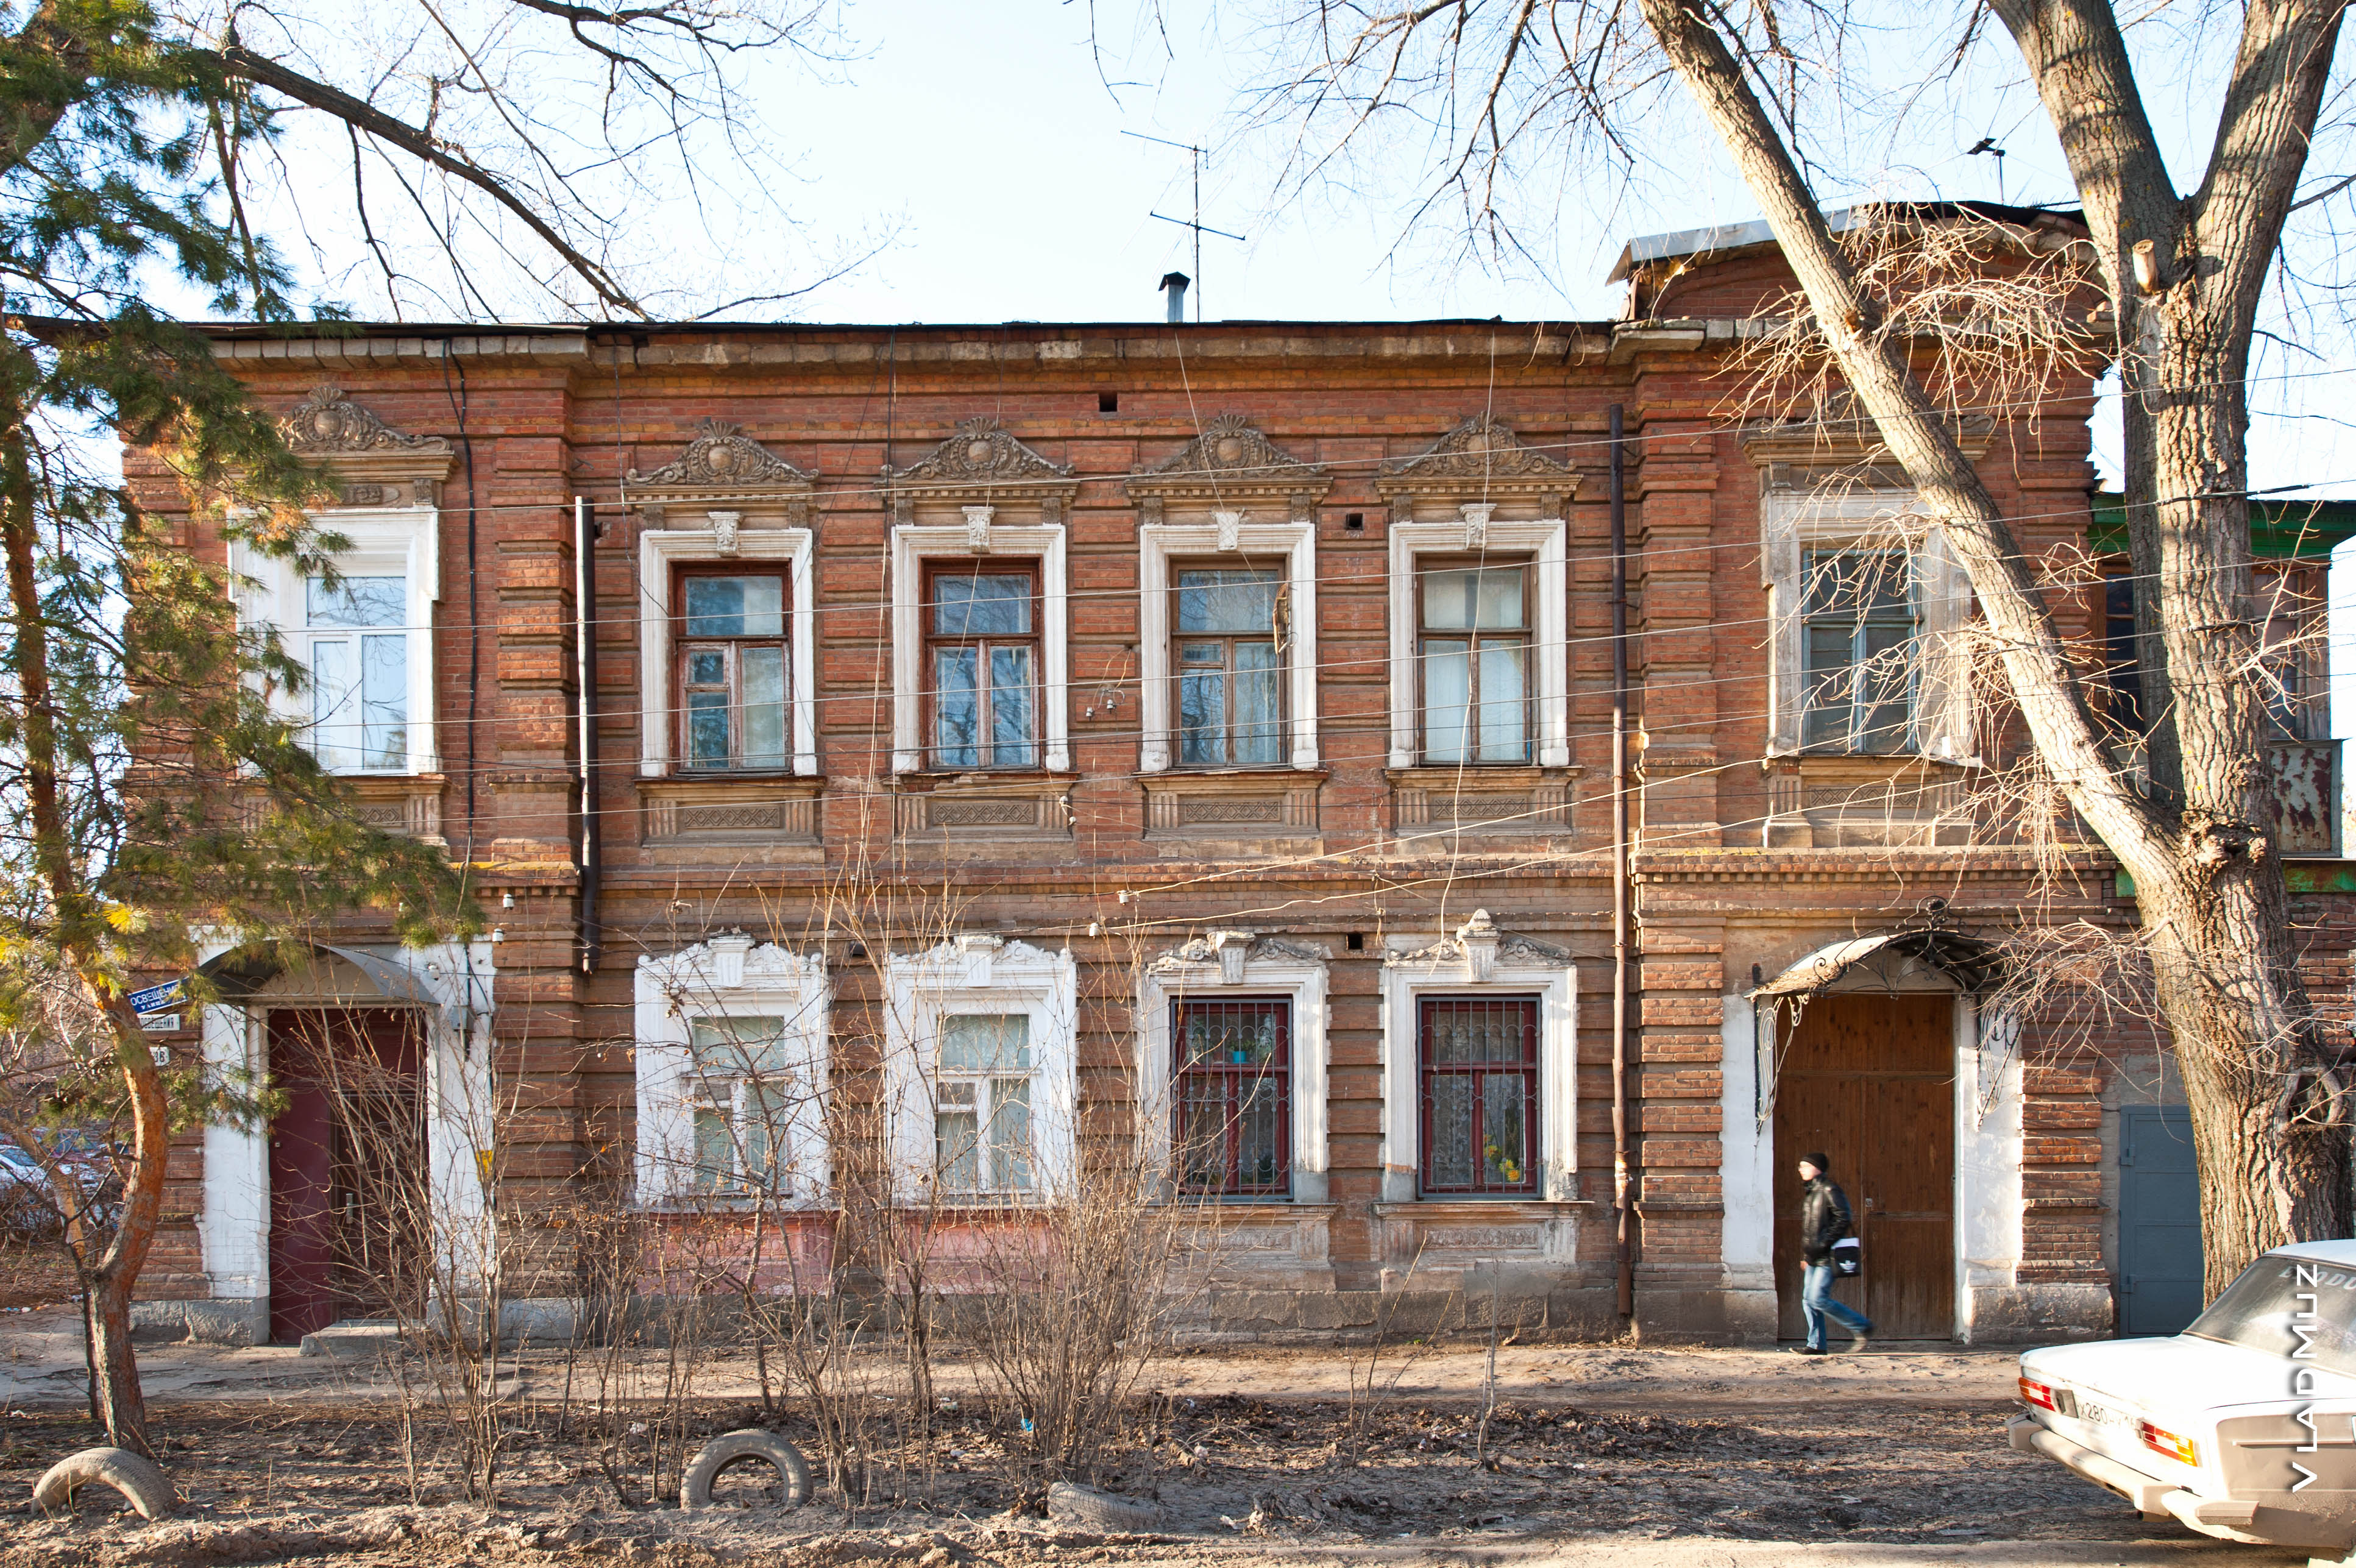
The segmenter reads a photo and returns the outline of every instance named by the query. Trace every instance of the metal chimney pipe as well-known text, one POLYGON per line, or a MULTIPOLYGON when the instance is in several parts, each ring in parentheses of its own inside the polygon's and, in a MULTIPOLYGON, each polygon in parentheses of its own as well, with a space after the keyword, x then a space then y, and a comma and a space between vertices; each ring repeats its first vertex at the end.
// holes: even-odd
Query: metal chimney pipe
POLYGON ((1167 310, 1166 320, 1173 324, 1183 323, 1184 317, 1184 306, 1186 292, 1192 280, 1183 273, 1171 272, 1161 280, 1160 288, 1166 294, 1167 310))

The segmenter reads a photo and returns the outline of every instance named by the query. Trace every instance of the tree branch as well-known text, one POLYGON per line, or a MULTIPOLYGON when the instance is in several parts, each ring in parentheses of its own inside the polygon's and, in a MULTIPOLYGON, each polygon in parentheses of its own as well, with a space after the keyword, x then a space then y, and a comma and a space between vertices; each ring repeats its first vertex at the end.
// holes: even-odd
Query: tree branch
POLYGON ((222 51, 194 51, 225 74, 262 86, 343 120, 346 124, 480 188, 527 223, 604 302, 643 318, 649 314, 605 268, 581 252, 503 180, 448 149, 426 134, 336 88, 298 73, 275 61, 235 45, 222 51))

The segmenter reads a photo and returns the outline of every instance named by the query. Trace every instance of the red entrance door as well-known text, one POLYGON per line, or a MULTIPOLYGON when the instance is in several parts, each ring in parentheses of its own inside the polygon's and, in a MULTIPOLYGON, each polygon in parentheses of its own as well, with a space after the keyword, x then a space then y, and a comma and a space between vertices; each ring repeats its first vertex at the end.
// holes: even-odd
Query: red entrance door
POLYGON ((414 1241, 424 1219, 425 1161, 420 1083, 421 1043, 417 1013, 389 1009, 306 1009, 272 1011, 268 1034, 272 1080, 287 1101, 270 1129, 270 1294, 272 1340, 287 1344, 340 1319, 383 1310, 410 1283, 421 1253, 414 1241))

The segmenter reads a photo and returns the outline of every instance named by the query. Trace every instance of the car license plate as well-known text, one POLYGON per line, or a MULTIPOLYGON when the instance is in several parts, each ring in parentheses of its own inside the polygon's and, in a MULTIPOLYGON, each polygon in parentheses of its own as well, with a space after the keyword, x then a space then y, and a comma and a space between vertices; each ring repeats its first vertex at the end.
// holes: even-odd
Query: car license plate
POLYGON ((2135 1419, 2126 1412, 2087 1399, 2082 1395, 2077 1399, 2077 1413, 2079 1418, 2094 1424, 2128 1426, 2135 1424, 2135 1419))

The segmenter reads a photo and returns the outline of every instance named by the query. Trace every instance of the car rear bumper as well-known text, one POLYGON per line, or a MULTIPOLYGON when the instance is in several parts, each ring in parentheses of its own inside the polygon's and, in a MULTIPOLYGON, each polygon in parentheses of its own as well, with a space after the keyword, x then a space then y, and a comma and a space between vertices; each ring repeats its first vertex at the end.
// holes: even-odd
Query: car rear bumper
POLYGON ((2059 1462, 2083 1477, 2126 1498, 2145 1515, 2165 1517, 2169 1513, 2164 1499, 2171 1493, 2182 1490, 2175 1483, 2160 1480, 2055 1433, 2027 1415, 2015 1418, 2007 1427, 2010 1445, 2015 1451, 2038 1453, 2059 1462))
MULTIPOLYGON (((2008 1423, 2008 1437, 2014 1451, 2037 1453, 2058 1461, 2075 1473, 2125 1498, 2148 1518, 2175 1518, 2190 1529, 2212 1537, 2251 1544, 2282 1544, 2276 1536, 2252 1532, 2259 1510, 2254 1503, 2226 1498, 2205 1498, 2172 1482, 2161 1480, 2051 1431, 2026 1415, 2008 1423)), ((2310 1545, 2303 1530, 2292 1544, 2310 1545)))

